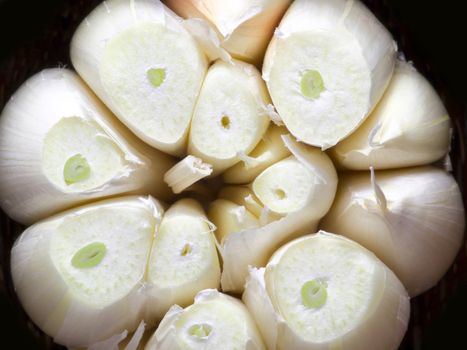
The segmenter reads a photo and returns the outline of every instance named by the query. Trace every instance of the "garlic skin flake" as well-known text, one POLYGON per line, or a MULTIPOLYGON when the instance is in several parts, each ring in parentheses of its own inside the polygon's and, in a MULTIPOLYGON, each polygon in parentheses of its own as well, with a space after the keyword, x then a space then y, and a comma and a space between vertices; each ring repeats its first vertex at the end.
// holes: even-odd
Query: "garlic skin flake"
POLYGON ((150 322, 154 320, 160 320, 170 307, 174 304, 185 306, 189 305, 200 290, 211 288, 218 288, 220 284, 220 264, 212 225, 208 220, 200 204, 192 199, 181 199, 172 205, 165 213, 154 240, 147 268, 147 292, 149 299, 146 308, 146 319, 150 322))
POLYGON ((287 8, 293 2, 289 0, 186 0, 182 1, 176 0, 166 0, 165 4, 181 16, 185 18, 192 19, 197 18, 205 20, 217 34, 220 48, 224 49, 234 57, 259 66, 263 59, 266 49, 274 30, 287 8))
POLYGON ((104 201, 67 211, 29 227, 18 239, 13 246, 11 256, 11 272, 15 289, 22 305, 33 322, 58 343, 73 348, 86 347, 106 339, 125 330, 134 332, 143 317, 146 299, 143 289, 147 261, 149 256, 153 237, 164 211, 157 200, 150 197, 124 197, 104 201), (97 242, 105 248, 98 251, 89 251, 88 247, 97 242), (99 261, 94 260, 98 254, 102 255, 99 261), (79 254, 83 260, 75 262, 79 254))
POLYGON ((193 304, 184 309, 177 305, 172 306, 147 344, 144 350, 177 350, 190 349, 215 350, 219 349, 228 350, 240 349, 259 350, 265 350, 266 348, 257 327, 245 306, 237 299, 212 289, 207 289, 198 293, 193 304))
POLYGON ((128 126, 136 135, 152 146, 172 155, 181 155, 185 152, 188 132, 193 109, 207 69, 207 60, 195 40, 184 27, 181 19, 158 0, 112 0, 104 2, 91 12, 79 27, 72 38, 70 55, 74 67, 93 90, 124 124, 128 126))
POLYGON ((375 253, 386 265, 392 269, 403 283, 411 296, 415 296, 431 288, 441 279, 453 262, 462 244, 465 225, 465 215, 460 190, 453 177, 443 170, 428 166, 406 169, 377 172, 372 176, 368 173, 343 174, 333 206, 320 225, 321 228, 341 234, 361 244, 375 253))
POLYGON ((403 286, 392 271, 388 268, 369 251, 352 241, 340 236, 321 231, 316 234, 304 236, 285 245, 275 253, 265 268, 252 268, 242 299, 255 319, 269 349, 354 349, 397 349, 407 328, 410 312, 409 298, 403 286), (310 282, 318 287, 309 291, 310 282))
POLYGON ((247 154, 253 150, 260 141, 270 123, 266 106, 271 102, 265 85, 258 70, 250 64, 235 60, 232 64, 217 60, 209 69, 200 92, 194 111, 189 136, 188 153, 193 155, 212 165, 213 169, 213 176, 217 175, 229 167, 240 161, 241 154, 247 154))
POLYGON ((27 80, 12 97, 5 107, 0 118, 0 206, 13 219, 24 224, 29 224, 64 209, 95 199, 123 193, 148 193, 163 199, 170 199, 172 195, 163 180, 163 174, 175 163, 170 157, 146 145, 125 128, 101 103, 74 72, 66 69, 46 69, 27 80))
POLYGON ((429 164, 440 159, 449 152, 450 140, 450 120, 447 112, 439 96, 427 80, 409 63, 398 60, 389 86, 379 103, 367 119, 354 133, 331 149, 330 154, 340 168, 355 170, 366 170, 371 166, 376 170, 429 164))
POLYGON ((308 144, 326 149, 333 146, 352 132, 362 123, 381 97, 389 81, 393 71, 396 53, 396 46, 390 34, 369 10, 360 1, 348 0, 295 0, 287 11, 275 33, 266 53, 263 68, 263 77, 267 84, 274 104, 285 125, 296 138, 308 144))

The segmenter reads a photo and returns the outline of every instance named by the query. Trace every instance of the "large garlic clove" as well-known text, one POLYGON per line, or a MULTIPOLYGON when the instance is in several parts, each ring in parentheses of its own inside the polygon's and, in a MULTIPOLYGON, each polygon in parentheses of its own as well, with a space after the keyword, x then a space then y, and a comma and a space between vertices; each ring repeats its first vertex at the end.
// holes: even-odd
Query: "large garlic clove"
POLYGON ((410 313, 410 305, 408 296, 403 286, 392 271, 367 250, 354 242, 339 236, 320 231, 318 234, 305 236, 289 243, 276 252, 265 269, 252 269, 243 296, 243 300, 254 317, 269 349, 328 349, 332 348, 355 349, 397 349, 406 330, 410 313))
POLYGON ((263 67, 263 76, 266 81, 273 101, 282 120, 293 135, 303 142, 326 149, 334 145, 353 131, 359 126, 381 97, 391 77, 395 60, 396 46, 389 33, 370 11, 358 1, 348 0, 296 0, 290 7, 281 22, 268 48, 263 67))
POLYGON ((271 125, 261 140, 252 152, 247 155, 243 155, 242 161, 227 169, 223 174, 223 178, 226 183, 235 184, 244 184, 252 182, 262 171, 280 160, 285 158, 290 155, 290 153, 283 143, 282 136, 288 134, 287 128, 279 127, 275 125, 271 125))
POLYGON ((191 199, 182 199, 171 206, 165 214, 155 237, 148 265, 147 276, 149 300, 146 309, 146 319, 150 321, 162 318, 172 304, 177 304, 183 306, 189 305, 199 290, 210 288, 218 288, 220 281, 220 265, 212 225, 208 221, 200 204, 191 199))
POLYGON ((11 270, 14 286, 20 301, 27 313, 34 323, 58 343, 70 347, 84 347, 106 339, 125 330, 132 331, 136 329, 143 316, 146 299, 145 294, 141 292, 145 277, 147 261, 149 257, 153 236, 163 211, 158 202, 150 197, 125 197, 105 201, 71 210, 43 221, 28 228, 14 244, 11 255, 11 270))
POLYGON ((207 68, 207 61, 195 41, 185 29, 180 18, 174 14, 158 0, 129 1, 125 0, 110 0, 101 4, 87 17, 77 30, 71 42, 71 58, 73 65, 81 76, 104 102, 133 132, 150 145, 170 154, 179 155, 185 151, 187 136, 193 109, 207 68))
MULTIPOLYGON (((273 252, 283 244, 305 233, 314 231, 319 221, 328 211, 333 201, 337 186, 337 174, 329 157, 320 150, 298 143, 289 136, 283 136, 283 142, 293 156, 273 165, 261 173, 252 184, 251 199, 244 198, 244 205, 241 198, 229 194, 233 189, 220 194, 234 200, 237 204, 232 207, 236 209, 228 215, 216 217, 210 209, 209 216, 218 228, 218 238, 221 243, 221 253, 223 260, 223 268, 221 280, 222 290, 227 291, 242 292, 248 272, 248 266, 260 267, 265 265, 273 252), (238 217, 237 213, 243 213, 242 219, 243 227, 233 220, 238 217), (253 224, 249 229, 245 224, 251 216, 253 224), (258 205, 262 207, 258 218, 258 205), (249 207, 256 216, 245 209, 249 207)), ((241 187, 237 187, 239 193, 248 194, 241 187)), ((222 202, 229 202, 220 198, 215 204, 222 202)), ((222 213, 229 213, 226 209, 222 213)))
POLYGON ((454 178, 443 170, 432 167, 420 167, 407 169, 377 172, 375 177, 371 178, 369 173, 346 174, 341 177, 337 196, 332 208, 322 222, 321 227, 345 236, 358 242, 375 253, 380 259, 392 269, 404 284, 411 296, 415 296, 434 286, 446 272, 451 265, 462 243, 465 224, 465 215, 462 202, 462 197, 454 178))
POLYGON ((173 306, 167 313, 154 334, 146 345, 145 350, 172 350, 193 349, 214 350, 221 349, 225 350, 242 349, 260 350, 265 348, 257 327, 245 306, 238 300, 225 294, 220 293, 216 290, 202 290, 196 297, 194 304, 183 309, 177 305, 173 306))
POLYGON ((0 168, 0 204, 9 216, 22 223, 29 224, 63 209, 94 199, 125 193, 149 193, 163 199, 170 199, 171 195, 170 191, 163 181, 163 174, 175 163, 171 158, 143 143, 124 127, 94 96, 76 74, 66 69, 46 69, 29 79, 14 95, 4 108, 0 120, 0 168))
POLYGON ((292 1, 290 0, 238 0, 234 1, 224 0, 187 0, 183 1, 173 0, 166 0, 165 3, 178 14, 185 18, 200 18, 205 20, 210 24, 211 28, 217 32, 218 36, 219 46, 226 50, 232 55, 237 58, 257 65, 261 64, 266 49, 275 28, 283 14, 292 1))
POLYGON ((441 158, 448 153, 450 142, 450 120, 444 105, 436 92, 427 80, 409 63, 398 61, 390 84, 383 97, 369 117, 354 133, 331 149, 331 154, 339 166, 346 169, 361 170, 367 170, 371 165, 376 169, 383 169, 404 167, 428 164, 441 158))
POLYGON ((227 168, 240 161, 241 154, 247 154, 252 151, 259 142, 266 131, 270 121, 268 114, 267 106, 270 102, 266 87, 257 69, 251 65, 238 61, 231 64, 218 60, 209 70, 203 85, 195 108, 191 125, 188 150, 190 154, 197 156, 213 166, 213 174, 218 174, 227 168))

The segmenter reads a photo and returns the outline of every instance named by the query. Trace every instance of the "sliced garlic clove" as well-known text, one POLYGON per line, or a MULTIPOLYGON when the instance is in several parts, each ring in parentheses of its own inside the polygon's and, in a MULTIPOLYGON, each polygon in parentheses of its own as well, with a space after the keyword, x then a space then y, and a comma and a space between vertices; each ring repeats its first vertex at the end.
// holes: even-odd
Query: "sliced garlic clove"
POLYGON ((443 170, 432 167, 419 167, 407 169, 377 172, 373 184, 369 173, 346 174, 341 177, 338 194, 332 208, 322 222, 320 227, 343 235, 361 244, 372 251, 395 272, 404 284, 411 296, 415 296, 434 286, 448 270, 461 246, 465 225, 465 217, 460 190, 453 177, 443 170), (379 199, 384 196, 383 202, 379 199), (378 187, 380 191, 374 192, 378 187))
POLYGON ((181 19, 164 6, 160 1, 140 0, 142 1, 110 0, 97 7, 78 28, 71 42, 71 60, 77 71, 95 92, 116 115, 125 124, 138 136, 152 146, 172 155, 181 155, 185 150, 187 136, 193 109, 207 69, 207 61, 195 41, 184 27, 181 19))
POLYGON ((285 125, 296 138, 306 143, 325 149, 333 146, 352 132, 359 126, 381 97, 391 77, 395 60, 396 46, 389 33, 370 11, 358 1, 332 0, 296 0, 291 5, 282 20, 267 50, 263 67, 263 76, 266 81, 274 104, 285 125))
POLYGON ((292 1, 290 0, 257 0, 253 1, 245 0, 230 1, 226 0, 188 0, 184 1, 172 0, 166 0, 165 3, 178 14, 185 18, 200 18, 206 20, 218 34, 220 46, 236 58, 255 64, 259 66, 261 63, 269 41, 280 19, 292 1))
POLYGON ((151 197, 125 197, 100 202, 68 211, 29 227, 14 244, 11 255, 11 272, 15 289, 22 305, 34 323, 58 343, 73 348, 85 347, 107 339, 111 342, 123 339, 109 338, 125 330, 134 332, 143 316, 146 298, 142 290, 153 236, 163 211, 159 203, 151 197))
POLYGON ((165 349, 169 350, 184 349, 222 349, 226 350, 235 349, 248 349, 255 350, 266 349, 257 327, 245 306, 239 300, 225 294, 220 293, 216 290, 202 290, 196 297, 194 304, 183 309, 176 305, 172 307, 161 322, 158 328, 147 344, 145 350, 165 349))
POLYGON ((270 120, 265 109, 270 102, 266 87, 257 69, 250 65, 239 61, 234 61, 233 65, 222 61, 218 61, 210 67, 203 85, 195 108, 191 125, 188 150, 190 154, 197 156, 213 166, 213 175, 217 175, 222 171, 240 161, 239 154, 247 154, 253 150, 260 141, 269 124, 270 120))
POLYGON ((271 125, 261 140, 252 152, 246 156, 241 161, 225 171, 223 174, 223 178, 226 183, 233 184, 244 184, 252 182, 263 170, 282 159, 286 158, 290 153, 283 143, 282 136, 288 133, 287 129, 275 125, 271 125))
POLYGON ((4 108, 0 121, 0 147, 2 151, 0 155, 0 205, 10 217, 22 223, 29 224, 66 208, 92 200, 118 194, 139 192, 151 194, 163 199, 170 199, 172 194, 163 181, 163 174, 175 163, 172 159, 160 152, 149 147, 129 132, 97 99, 75 73, 65 69, 46 69, 27 80, 14 95, 4 108))
POLYGON ((450 142, 450 120, 447 112, 439 96, 430 84, 410 63, 398 61, 390 84, 383 97, 369 117, 354 133, 331 149, 331 154, 338 165, 345 169, 360 170, 366 170, 371 166, 377 169, 383 169, 404 167, 428 164, 438 160, 448 153, 450 142))
POLYGON ((169 208, 165 214, 155 237, 148 265, 147 276, 149 300, 146 310, 146 320, 160 320, 172 304, 176 304, 184 306, 189 305, 199 291, 208 288, 218 288, 220 281, 220 265, 212 226, 208 221, 200 204, 191 199, 183 199, 178 201, 169 208))
POLYGON ((267 344, 270 349, 327 349, 336 347, 348 349, 375 349, 374 341, 378 338, 378 349, 397 349, 407 328, 410 311, 409 298, 402 284, 392 272, 370 252, 356 243, 340 236, 321 231, 317 234, 305 236, 289 243, 276 252, 264 269, 252 269, 243 296, 243 300, 254 317, 267 344))
POLYGON ((188 155, 165 173, 164 177, 164 181, 171 187, 173 192, 177 194, 182 192, 200 180, 208 176, 212 173, 212 165, 205 163, 200 159, 194 156, 188 155))

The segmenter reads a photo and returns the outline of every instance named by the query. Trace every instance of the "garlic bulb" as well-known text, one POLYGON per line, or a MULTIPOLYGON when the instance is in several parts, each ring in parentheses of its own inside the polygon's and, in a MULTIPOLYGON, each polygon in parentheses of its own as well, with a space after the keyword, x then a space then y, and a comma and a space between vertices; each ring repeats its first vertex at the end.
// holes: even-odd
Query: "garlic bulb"
POLYGON ((282 136, 288 134, 287 128, 277 126, 272 124, 254 150, 247 155, 243 155, 242 161, 227 169, 223 174, 223 179, 226 183, 235 184, 244 184, 252 182, 263 170, 282 159, 286 158, 290 153, 283 143, 282 136))
POLYGON ((275 33, 266 53, 263 68, 263 77, 267 83, 273 102, 282 120, 293 135, 301 141, 325 149, 333 146, 359 126, 381 97, 391 77, 395 60, 396 46, 390 34, 369 10, 357 0, 295 0, 289 8, 275 33))
POLYGON ((162 153, 147 146, 126 129, 94 96, 76 74, 66 69, 46 69, 27 80, 12 97, 5 107, 0 118, 0 206, 12 219, 25 224, 29 224, 63 209, 98 198, 125 193, 148 193, 163 199, 170 199, 172 194, 163 181, 163 174, 175 163, 172 159, 162 153))
POLYGON ((411 296, 415 296, 434 286, 449 268, 462 244, 465 225, 465 215, 460 191, 453 177, 444 171, 433 167, 420 167, 398 170, 376 172, 376 176, 365 173, 342 174, 336 199, 328 214, 321 223, 321 228, 341 234, 361 244, 372 251, 388 266, 392 269, 404 284, 411 296))
POLYGON ((68 211, 31 226, 16 240, 11 253, 11 272, 15 289, 22 305, 33 322, 60 344, 75 348, 84 347, 106 339, 125 330, 134 331, 141 320, 145 309, 146 298, 142 290, 154 233, 160 221, 163 211, 158 202, 150 197, 125 197, 118 199, 112 199, 68 211))
POLYGON ((254 66, 236 60, 231 64, 221 61, 216 61, 210 68, 204 81, 194 112, 190 130, 188 152, 202 159, 213 166, 213 174, 218 174, 227 168, 240 161, 240 155, 247 154, 252 151, 261 139, 268 127, 270 121, 267 106, 270 102, 266 86, 262 80, 260 74, 254 66))
POLYGON ((177 304, 183 306, 189 305, 199 290, 210 288, 218 288, 220 281, 220 267, 212 225, 208 222, 201 205, 191 199, 183 199, 178 201, 169 208, 163 218, 155 238, 148 264, 147 277, 149 301, 146 307, 146 320, 160 320, 172 304, 177 304))
POLYGON ((217 32, 218 36, 219 46, 227 51, 236 58, 258 65, 262 62, 265 51, 274 29, 279 22, 281 17, 292 1, 288 0, 237 0, 233 1, 225 0, 166 0, 165 3, 178 14, 185 18, 200 18, 205 20, 210 24, 211 28, 217 32))
POLYGON ((375 257, 372 253, 351 240, 323 231, 316 234, 305 236, 289 243, 276 252, 265 268, 250 270, 250 276, 245 288, 243 299, 257 323, 269 349, 366 349, 397 349, 405 333, 410 313, 410 305, 408 296, 403 286, 391 270, 375 257))
POLYGON ((144 350, 174 350, 191 349, 214 350, 221 349, 225 350, 244 349, 258 350, 266 349, 257 327, 245 306, 238 300, 225 294, 220 293, 215 289, 202 290, 196 297, 194 304, 184 309, 176 305, 172 306, 147 344, 144 350))
POLYGON ((71 44, 71 59, 74 67, 87 83, 124 124, 148 144, 169 154, 180 155, 185 151, 187 136, 193 109, 207 69, 207 61, 197 44, 184 27, 181 19, 164 6, 159 0, 110 0, 102 3, 87 17, 74 34, 71 44))
POLYGON ((296 142, 289 136, 284 136, 283 140, 292 156, 272 165, 261 173, 251 185, 251 192, 240 187, 235 187, 221 194, 229 199, 219 199, 211 204, 208 216, 217 228, 216 235, 221 244, 221 253, 223 261, 221 284, 223 291, 242 292, 248 272, 248 266, 263 267, 271 255, 282 244, 302 234, 315 230, 320 219, 327 213, 333 201, 337 186, 337 174, 330 159, 322 151, 296 142), (235 196, 231 195, 235 188, 240 193, 235 196), (243 192, 244 200, 240 199, 243 192))
POLYGON ((346 169, 361 170, 367 170, 371 165, 376 169, 383 169, 413 166, 431 163, 441 158, 448 153, 450 142, 450 120, 444 105, 436 92, 430 84, 410 63, 398 61, 391 82, 382 99, 368 118, 354 133, 331 149, 331 154, 338 165, 346 169))

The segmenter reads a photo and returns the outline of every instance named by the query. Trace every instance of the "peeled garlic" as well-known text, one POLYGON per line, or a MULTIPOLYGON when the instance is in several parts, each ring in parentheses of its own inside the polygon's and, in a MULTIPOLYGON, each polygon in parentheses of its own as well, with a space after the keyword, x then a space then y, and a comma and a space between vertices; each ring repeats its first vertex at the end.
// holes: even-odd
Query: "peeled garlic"
POLYGON ((220 267, 212 225, 208 222, 201 205, 191 199, 183 199, 178 201, 168 209, 163 218, 155 238, 148 264, 147 275, 149 301, 146 310, 146 320, 160 320, 172 304, 186 306, 190 304, 198 291, 208 288, 218 288, 220 281, 220 267))
POLYGON ((378 172, 370 178, 370 173, 342 174, 337 196, 332 208, 322 222, 320 227, 343 235, 361 244, 372 251, 388 266, 392 269, 404 284, 411 296, 415 296, 434 286, 446 272, 451 265, 462 243, 465 224, 465 217, 460 190, 453 177, 443 170, 432 167, 420 167, 408 169, 378 172))
POLYGON ((222 290, 227 291, 242 292, 248 272, 248 266, 263 267, 271 255, 282 244, 305 233, 314 231, 319 221, 328 211, 333 201, 337 186, 337 174, 329 157, 320 150, 298 143, 289 136, 284 136, 283 140, 292 156, 269 167, 258 176, 251 186, 251 194, 237 186, 239 193, 243 192, 244 199, 231 195, 235 187, 222 195, 236 202, 220 199, 211 204, 208 216, 217 227, 216 233, 221 244, 221 253, 223 260, 223 268, 221 280, 222 290), (262 207, 258 218, 258 205, 262 207))
POLYGON ((258 65, 262 62, 265 51, 274 29, 279 22, 281 17, 292 1, 288 0, 237 0, 233 1, 225 0, 166 0, 165 3, 177 13, 185 18, 200 18, 205 20, 210 24, 211 28, 217 32, 218 36, 217 40, 220 47, 226 50, 232 55, 237 58, 258 65))
POLYGON ((207 68, 207 61, 197 44, 184 27, 181 19, 164 6, 159 0, 110 0, 102 3, 84 20, 75 33, 71 43, 71 58, 73 65, 81 76, 104 102, 133 132, 150 145, 170 154, 181 155, 185 150, 187 136, 193 109, 207 68))
POLYGON ((444 105, 436 92, 427 80, 409 63, 398 61, 391 82, 382 99, 368 118, 354 133, 331 149, 331 154, 338 164, 344 168, 356 170, 367 170, 371 165, 376 169, 381 169, 405 167, 431 163, 441 158, 448 153, 450 142, 450 120, 444 105))
POLYGON ((11 272, 15 289, 22 305, 33 322, 59 344, 74 348, 85 347, 106 339, 125 330, 134 331, 143 317, 145 309, 146 297, 142 290, 154 233, 163 213, 159 203, 150 197, 126 197, 105 201, 71 210, 43 221, 28 228, 16 241, 11 251, 11 272))
POLYGON ((113 115, 98 101, 76 74, 66 69, 46 69, 27 80, 13 96, 4 109, 0 118, 0 205, 11 218, 22 223, 29 224, 66 208, 95 199, 117 194, 137 192, 153 194, 163 199, 170 199, 171 195, 170 191, 163 181, 163 174, 175 163, 171 158, 143 143, 117 121, 113 115))
POLYGON ((200 93, 194 112, 190 131, 188 152, 202 159, 213 166, 213 174, 218 174, 227 168, 240 161, 240 154, 247 154, 253 150, 267 130, 270 120, 267 113, 267 106, 270 102, 267 89, 257 69, 251 65, 238 61, 231 64, 221 61, 217 61, 210 67, 200 93))
POLYGON ((258 269, 252 268, 243 296, 243 300, 255 319, 269 349, 397 349, 407 328, 410 311, 409 298, 403 286, 392 271, 388 268, 369 251, 352 241, 336 235, 321 231, 317 234, 305 236, 289 243, 276 252, 265 268, 258 269))
POLYGON ((288 134, 287 128, 271 125, 261 140, 253 151, 247 155, 243 155, 242 161, 227 169, 223 174, 223 178, 226 183, 235 184, 244 184, 252 182, 263 170, 282 159, 287 157, 290 153, 283 143, 282 136, 288 134))
POLYGON ((147 344, 144 350, 176 350, 188 349, 217 350, 249 349, 253 350, 266 349, 257 327, 245 306, 238 300, 225 294, 220 293, 215 289, 202 290, 196 297, 194 304, 184 309, 177 305, 172 306, 165 316, 154 334, 147 344))
POLYGON ((301 141, 325 149, 333 146, 357 128, 380 99, 391 77, 395 60, 396 46, 390 34, 369 10, 357 0, 295 0, 289 8, 276 31, 266 53, 263 68, 263 77, 266 81, 273 101, 282 120, 293 135, 301 141))

